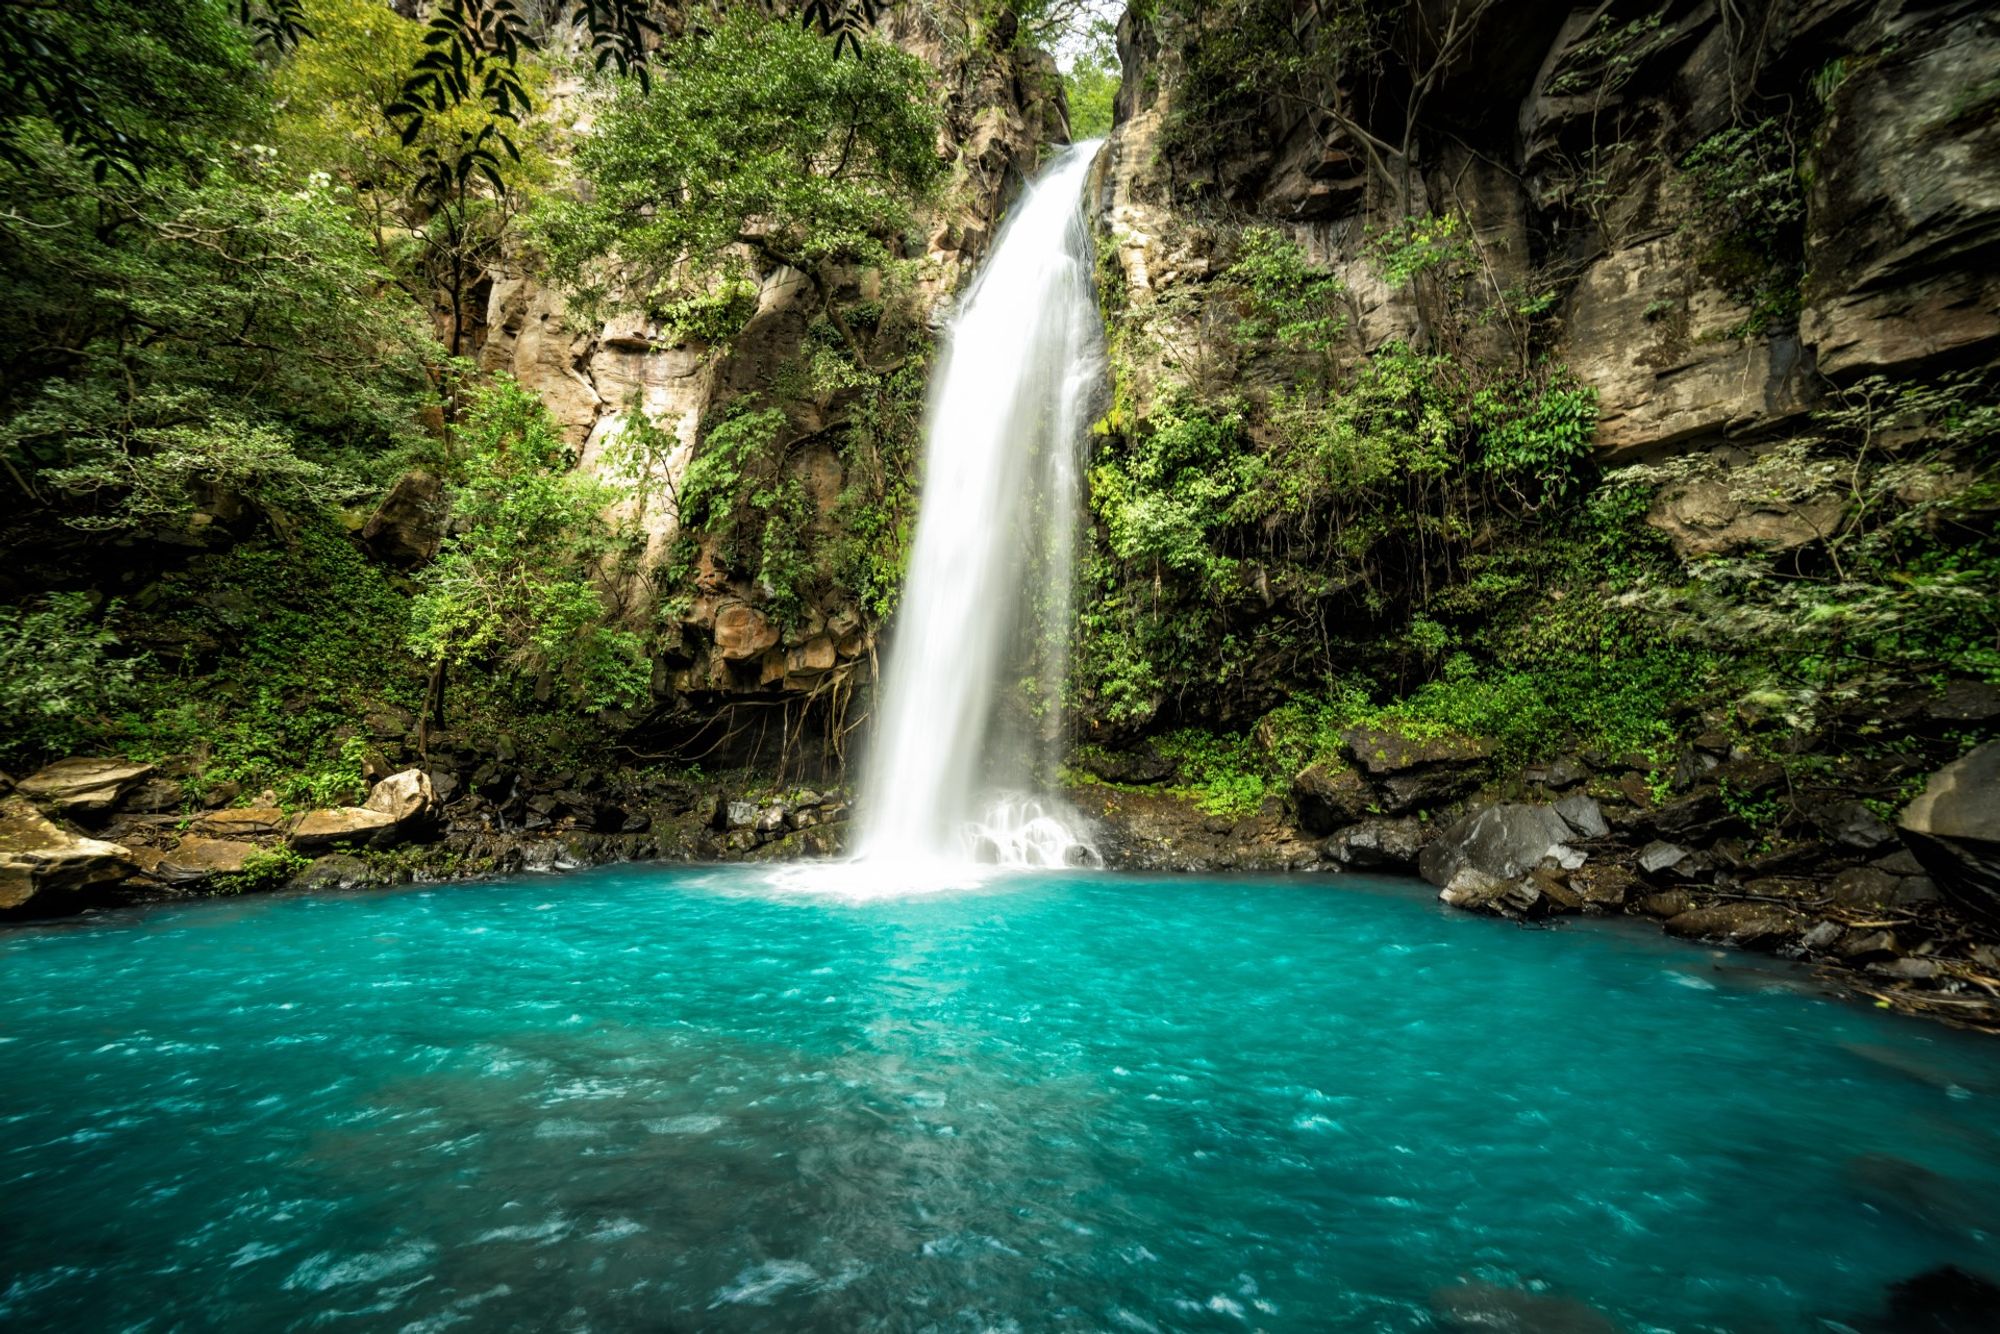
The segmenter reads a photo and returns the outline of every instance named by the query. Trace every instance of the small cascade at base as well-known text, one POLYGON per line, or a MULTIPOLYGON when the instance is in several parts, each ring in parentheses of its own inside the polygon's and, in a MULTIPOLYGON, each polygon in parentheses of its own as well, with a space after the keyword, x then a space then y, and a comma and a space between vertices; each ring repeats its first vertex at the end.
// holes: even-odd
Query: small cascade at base
POLYGON ((1051 796, 1031 795, 1037 770, 1052 772, 1071 623, 1071 570, 1082 502, 1081 463, 1088 423, 1103 380, 1103 339, 1092 278, 1092 245, 1081 197, 1098 142, 1064 149, 1018 201, 981 273, 962 298, 927 413, 922 502, 906 583, 878 696, 879 722, 864 768, 856 859, 861 864, 1101 865, 1079 815, 1051 796))

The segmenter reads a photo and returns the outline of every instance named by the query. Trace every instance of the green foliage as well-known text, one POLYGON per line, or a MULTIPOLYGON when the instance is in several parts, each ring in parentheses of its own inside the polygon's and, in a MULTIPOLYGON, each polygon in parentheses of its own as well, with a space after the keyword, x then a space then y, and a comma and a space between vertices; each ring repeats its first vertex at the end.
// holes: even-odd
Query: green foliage
POLYGON ((1407 216, 1375 229, 1367 239, 1366 254, 1383 278, 1392 287, 1402 286, 1429 272, 1448 276, 1471 265, 1476 257, 1462 219, 1456 214, 1407 216))
POLYGON ((271 510, 305 508, 336 498, 377 460, 414 439, 417 406, 429 395, 421 358, 427 341, 412 307, 381 299, 385 277, 368 236, 355 225, 347 203, 324 185, 290 189, 267 149, 210 161, 196 179, 156 170, 138 185, 115 177, 100 184, 58 146, 45 142, 24 170, 1 170, 0 329, 20 352, 0 374, 0 457, 30 496, 89 529, 179 528, 196 509, 237 498, 271 510))
POLYGON ((1115 101, 1122 78, 1122 67, 1114 43, 1110 25, 1099 20, 1082 50, 1077 53, 1063 72, 1063 83, 1072 141, 1082 141, 1108 135, 1112 127, 1115 101))
POLYGON ((1531 494, 1560 497, 1577 486, 1592 444, 1597 418, 1596 389, 1580 382, 1564 368, 1555 368, 1541 384, 1524 377, 1505 380, 1475 392, 1471 405, 1470 420, 1478 436, 1478 466, 1505 482, 1525 499, 1531 494))
POLYGON ((1750 307, 1750 313, 1734 336, 1754 335, 1795 321, 1799 307, 1805 205, 1795 152, 1785 124, 1775 118, 1731 127, 1708 137, 1687 154, 1681 164, 1695 203, 1689 226, 1700 241, 1699 261, 1709 276, 1750 307))
POLYGON ((0 761, 30 764, 80 749, 106 728, 110 716, 129 697, 134 663, 113 655, 120 643, 112 627, 121 609, 115 601, 98 612, 89 593, 52 593, 35 606, 0 606, 0 761))
POLYGON ((1274 227, 1248 227, 1241 233, 1237 255, 1221 277, 1241 290, 1244 316, 1235 333, 1239 340, 1250 343, 1269 341, 1287 349, 1323 354, 1330 352, 1346 325, 1336 302, 1343 289, 1337 277, 1310 266, 1301 247, 1274 227))
POLYGON ((709 424, 703 433, 701 446, 690 461, 680 487, 678 512, 684 528, 706 532, 727 525, 739 506, 750 499, 750 476, 756 461, 768 455, 785 423, 785 413, 776 407, 757 410, 736 407, 709 424))
POLYGON ((507 671, 542 690, 557 689, 576 708, 599 709, 629 706, 647 697, 652 672, 638 635, 617 625, 601 583, 606 563, 629 547, 629 540, 601 517, 615 497, 601 484, 569 470, 573 459, 539 400, 504 377, 481 389, 452 439, 451 500, 452 534, 421 578, 422 591, 412 606, 409 648, 424 661, 454 667, 507 671))
POLYGON ((60 5, 11 3, 0 7, 0 86, 7 93, 0 107, 0 163, 23 167, 46 152, 46 141, 57 138, 89 179, 102 183, 115 173, 130 181, 198 155, 254 113, 257 75, 250 36, 233 21, 231 0, 68 0, 60 5))
POLYGON ((1192 797, 1206 814, 1237 818, 1254 813, 1276 787, 1262 751, 1251 738, 1183 728, 1160 736, 1156 743, 1160 753, 1175 763, 1178 786, 1192 797))
POLYGON ((1220 413, 1176 401, 1162 405, 1152 420, 1152 428, 1132 442, 1124 458, 1108 458, 1091 472, 1092 504, 1104 525, 1111 550, 1120 560, 1164 567, 1192 577, 1202 587, 1229 579, 1235 563, 1219 552, 1215 538, 1245 489, 1246 475, 1256 463, 1245 447, 1244 420, 1239 410, 1220 413))
POLYGON ((106 736, 106 743, 144 759, 191 756, 196 771, 189 784, 200 794, 230 782, 249 792, 272 787, 287 805, 348 804, 366 795, 361 775, 363 716, 380 703, 413 708, 420 700, 419 668, 404 652, 410 604, 332 522, 323 517, 303 524, 290 543, 257 539, 192 559, 184 569, 165 576, 134 598, 133 615, 144 615, 154 660, 137 676, 134 704, 106 736))
POLYGON ((808 31, 747 8, 733 8, 724 17, 662 47, 651 94, 627 82, 610 95, 594 134, 578 147, 577 165, 591 186, 586 197, 551 202, 539 221, 553 270, 587 304, 605 297, 603 261, 611 261, 634 301, 657 306, 707 292, 710 280, 737 278, 729 248, 744 239, 772 260, 810 269, 823 259, 884 256, 883 238, 897 233, 941 178, 942 167, 935 150, 937 119, 924 65, 882 42, 861 42, 857 59, 842 60, 808 31))
POLYGON ((279 888, 310 865, 309 859, 285 847, 257 849, 246 856, 239 871, 213 877, 207 887, 215 893, 236 894, 279 888))

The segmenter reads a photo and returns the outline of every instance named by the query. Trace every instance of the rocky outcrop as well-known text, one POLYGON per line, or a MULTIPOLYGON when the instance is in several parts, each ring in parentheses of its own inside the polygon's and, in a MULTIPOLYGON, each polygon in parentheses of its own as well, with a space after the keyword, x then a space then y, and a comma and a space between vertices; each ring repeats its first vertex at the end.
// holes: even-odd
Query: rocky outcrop
POLYGON ((1981 745, 1931 776, 1922 793, 1902 811, 1897 828, 1910 849, 1943 890, 1968 911, 2000 924, 2000 740, 1981 745))
POLYGON ((447 504, 442 480, 429 472, 409 471, 396 480, 365 523, 360 534, 363 544, 374 557, 394 564, 417 565, 428 561, 436 554, 445 532, 447 504))
MULTIPOLYGON (((1478 245, 1473 286, 1483 294, 1540 291, 1558 303, 1554 352, 1598 392, 1598 447, 1611 462, 1771 438, 1801 426, 1826 386, 1874 372, 1926 374, 1951 365, 1991 363, 2000 351, 2000 130, 1986 71, 2000 58, 2000 31, 1988 7, 1966 3, 1750 1, 1672 5, 1647 14, 1538 3, 1508 4, 1485 15, 1462 60, 1426 74, 1435 91, 1412 130, 1397 119, 1411 102, 1346 87, 1348 112, 1365 120, 1375 147, 1305 105, 1344 100, 1327 86, 1262 98, 1240 89, 1203 139, 1166 133, 1188 103, 1225 95, 1192 79, 1183 53, 1202 42, 1200 23, 1169 15, 1123 21, 1119 35, 1126 73, 1100 199, 1100 220, 1135 304, 1211 278, 1210 198, 1288 234, 1347 291, 1349 359, 1425 328, 1419 293, 1388 288, 1366 260, 1369 243, 1408 213, 1459 214, 1478 245), (1732 207, 1700 192, 1687 165, 1697 146, 1789 104, 1800 123, 1785 151, 1798 157, 1805 186, 1748 240, 1723 235, 1732 207)), ((1423 69, 1435 50, 1392 43, 1391 64, 1423 69)), ((1697 528, 1727 527, 1707 497, 1691 498, 1697 528)), ((1505 317, 1469 335, 1488 342, 1505 317)), ((1132 387, 1142 402, 1151 390, 1142 374, 1132 387)), ((1460 7, 1439 5, 1432 26, 1460 7)))
POLYGON ((49 903, 78 891, 116 883, 130 876, 137 868, 127 847, 65 831, 48 820, 23 795, 0 796, 0 910, 60 911, 70 905, 49 903))
POLYGON ((53 763, 19 782, 16 791, 64 816, 85 820, 108 815, 125 796, 154 773, 153 766, 112 759, 72 758, 53 763))
POLYGON ((390 836, 396 827, 396 821, 389 815, 364 808, 351 807, 308 811, 299 817, 287 833, 287 841, 293 849, 302 853, 323 851, 337 846, 371 847, 390 836))

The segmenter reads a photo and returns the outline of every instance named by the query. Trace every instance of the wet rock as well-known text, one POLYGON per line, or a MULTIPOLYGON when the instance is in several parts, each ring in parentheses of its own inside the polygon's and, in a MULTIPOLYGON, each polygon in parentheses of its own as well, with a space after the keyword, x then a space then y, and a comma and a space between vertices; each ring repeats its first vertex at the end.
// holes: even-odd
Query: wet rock
POLYGON ((1637 877, 1626 868, 1608 863, 1587 865, 1570 873, 1569 885, 1581 898, 1585 905, 1602 908, 1615 908, 1623 905, 1632 891, 1639 883, 1637 877))
POLYGON ((118 807, 120 811, 138 814, 156 814, 180 811, 188 802, 187 794, 181 784, 170 779, 154 776, 139 784, 120 800, 118 807))
POLYGON ((1414 818, 1392 819, 1377 818, 1364 821, 1341 830, 1326 840, 1322 850, 1325 859, 1354 870, 1413 870, 1423 847, 1425 826, 1414 818))
POLYGON ((1636 859, 1641 870, 1649 874, 1655 874, 1669 869, 1679 864, 1689 855, 1687 850, 1681 846, 1663 841, 1655 841, 1642 848, 1636 859))
POLYGON ((1832 843, 1853 849, 1872 850, 1895 842, 1896 833, 1860 800, 1842 800, 1816 809, 1812 817, 1813 822, 1832 843))
POLYGON ((1984 1232, 1992 1221, 1991 1212, 1975 1192, 1953 1180, 1909 1160, 1887 1154, 1867 1154, 1849 1160, 1843 1167, 1844 1182, 1859 1198, 1878 1209, 1906 1217, 1947 1233, 1984 1232))
POLYGON ((1394 727, 1353 728, 1343 734, 1343 744, 1354 765, 1379 785, 1382 811, 1395 816, 1423 806, 1435 806, 1462 796, 1477 786, 1478 772, 1491 753, 1490 742, 1453 733, 1416 737, 1394 727))
POLYGON ((781 833, 785 828, 786 808, 781 802, 764 809, 758 813, 753 826, 756 832, 762 835, 771 835, 781 833))
POLYGON ((1870 867, 1857 867, 1843 871, 1834 878, 1830 887, 1834 901, 1845 906, 1868 907, 1888 906, 1896 902, 1900 879, 1870 867))
POLYGON ((1901 812, 1897 827, 1908 847, 1948 899, 1991 922, 2000 922, 2000 741, 1988 741, 1932 775, 1924 791, 1901 812))
POLYGON ((2000 686, 1982 682, 1956 681, 1947 685, 1939 697, 1926 707, 1926 716, 1935 721, 1947 723, 1982 723, 2000 720, 2000 686))
POLYGON ((1366 819, 1377 803, 1376 793, 1355 769, 1338 763, 1322 761, 1308 766, 1294 777, 1293 788, 1302 827, 1312 834, 1325 834, 1366 819))
POLYGON ((1820 952, 1828 949, 1841 939, 1845 933, 1845 929, 1837 922, 1822 920, 1810 926, 1801 938, 1801 946, 1810 951, 1820 952))
POLYGON ((1635 905, 1640 912, 1650 916, 1670 919, 1686 913, 1693 908, 1693 899, 1686 891, 1677 889, 1651 894, 1640 898, 1635 905))
POLYGON ((288 833, 288 841, 295 850, 302 852, 322 850, 344 842, 358 846, 372 846, 390 835, 396 826, 396 821, 385 813, 358 807, 311 810, 300 817, 288 833))
POLYGON ((1172 777, 1175 767, 1149 743, 1142 743, 1128 750, 1109 751, 1093 747, 1079 751, 1074 762, 1086 772, 1106 782, 1140 785, 1162 783, 1172 777))
POLYGON ((1591 839, 1609 836, 1610 830, 1597 800, 1580 793, 1567 796, 1554 803, 1554 809, 1571 827, 1578 838, 1591 839))
POLYGON ((719 817, 722 822, 722 827, 730 831, 747 830, 756 822, 758 809, 754 803, 743 801, 728 801, 719 807, 719 817))
POLYGON ((1716 904, 1689 910, 1667 919, 1665 926, 1667 933, 1685 938, 1724 941, 1738 945, 1772 948, 1802 934, 1803 921, 1796 912, 1774 905, 1741 902, 1716 904))
POLYGON ((1429 1299, 1433 1315, 1442 1328, 1466 1334, 1620 1334, 1618 1325, 1599 1311, 1583 1303, 1556 1295, 1475 1282, 1435 1290, 1429 1299))
POLYGON ((368 863, 357 857, 341 854, 330 854, 317 857, 291 881, 292 887, 313 891, 338 891, 360 887, 373 882, 375 875, 368 863))
POLYGON ((1941 975, 1942 967, 1936 960, 1922 957, 1901 957, 1870 965, 1870 972, 1899 981, 1921 982, 1933 981, 1941 975))
POLYGON ((230 808, 206 813, 196 819, 191 827, 194 833, 207 837, 228 840, 242 840, 276 836, 283 833, 291 817, 282 809, 272 806, 230 808))
POLYGON ((114 883, 129 876, 137 869, 129 850, 121 845, 76 835, 55 826, 21 796, 10 795, 0 799, 0 909, 17 909, 54 895, 114 883))
POLYGON ((185 836, 150 869, 156 878, 175 884, 191 884, 205 881, 215 876, 241 872, 247 860, 261 850, 256 844, 231 839, 185 836))
POLYGON ((2000 1327, 2000 1285, 1988 1278, 1947 1264, 1900 1281, 1891 1287, 1888 1304, 1888 1327, 1897 1331, 1924 1331, 1930 1334, 1989 1334, 2000 1327))
POLYGON ((1548 764, 1530 766, 1523 770, 1524 781, 1553 789, 1562 789, 1574 786, 1589 776, 1589 770, 1575 758, 1565 757, 1548 764))
POLYGON ((1891 959, 1900 955, 1899 940, 1891 929, 1869 929, 1846 931, 1835 951, 1842 959, 1850 963, 1860 965, 1891 959))
POLYGON ((124 796, 153 774, 153 766, 112 759, 72 758, 56 762, 19 781, 16 792, 69 818, 87 820, 110 814, 124 796))
POLYGON ((1574 835, 1568 823, 1550 807, 1503 803, 1464 817, 1444 830, 1419 856, 1419 872, 1434 885, 1446 886, 1461 868, 1470 866, 1503 880, 1520 877, 1547 859, 1582 865, 1580 856, 1566 841, 1574 835))
POLYGON ((1978 259, 1988 254, 2000 225, 2000 184, 1988 165, 2000 154, 2000 118, 1967 112, 1965 90, 1980 86, 2000 64, 2000 41, 1987 6, 1972 6, 1949 21, 1925 25, 1864 77, 1844 80, 1827 100, 1807 201, 1806 265, 1813 278, 1799 322, 1800 336, 1816 346, 1818 371, 1840 382, 1883 370, 1904 372, 1953 354, 1968 358, 1989 351, 2000 334, 2000 268, 1978 259))

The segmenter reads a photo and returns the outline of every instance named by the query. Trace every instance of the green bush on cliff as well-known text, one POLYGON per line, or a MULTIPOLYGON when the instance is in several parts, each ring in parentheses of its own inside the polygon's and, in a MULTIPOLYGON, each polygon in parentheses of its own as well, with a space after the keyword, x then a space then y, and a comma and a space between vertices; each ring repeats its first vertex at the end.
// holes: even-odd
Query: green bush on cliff
POLYGON ((99 610, 88 593, 52 593, 39 602, 21 606, 0 605, 0 762, 28 764, 73 751, 106 729, 110 715, 128 698, 134 664, 114 654, 120 643, 113 627, 122 607, 116 601, 99 610))
POLYGON ((101 743, 150 760, 182 755, 193 760, 195 788, 206 791, 231 782, 248 794, 269 786, 288 804, 342 804, 366 794, 359 777, 364 714, 377 705, 412 708, 422 700, 420 667, 404 650, 410 603, 327 515, 303 522, 287 541, 269 536, 196 557, 143 590, 133 599, 134 638, 152 651, 136 678, 133 706, 100 737, 101 743))
POLYGON ((575 708, 619 708, 647 697, 651 668, 638 635, 619 624, 604 584, 632 543, 603 517, 619 495, 588 475, 572 471, 573 457, 540 401, 504 376, 481 389, 449 439, 452 533, 420 578, 422 590, 412 605, 409 648, 441 678, 448 667, 504 674, 541 697, 557 692, 575 708))
POLYGON ((829 44, 794 22, 743 7, 701 25, 661 48, 648 92, 629 82, 612 91, 592 135, 579 144, 575 162, 591 187, 584 197, 549 202, 537 223, 553 272, 587 305, 608 295, 606 261, 616 269, 622 300, 660 307, 707 291, 709 282, 739 278, 733 247, 746 242, 771 264, 789 264, 811 273, 826 258, 884 257, 883 240, 907 224, 913 203, 930 194, 944 171, 936 152, 937 119, 926 67, 914 57, 876 40, 862 41, 854 58, 838 58, 829 44))

